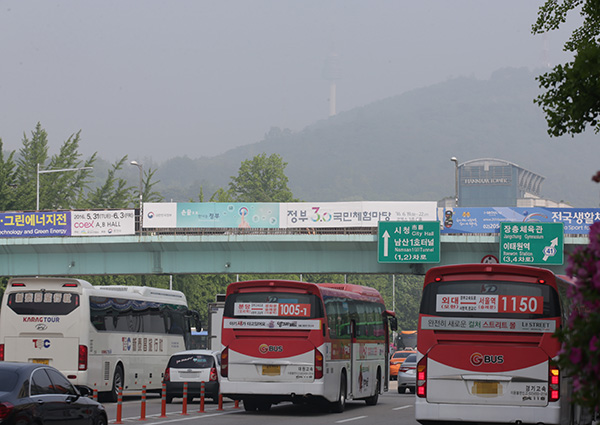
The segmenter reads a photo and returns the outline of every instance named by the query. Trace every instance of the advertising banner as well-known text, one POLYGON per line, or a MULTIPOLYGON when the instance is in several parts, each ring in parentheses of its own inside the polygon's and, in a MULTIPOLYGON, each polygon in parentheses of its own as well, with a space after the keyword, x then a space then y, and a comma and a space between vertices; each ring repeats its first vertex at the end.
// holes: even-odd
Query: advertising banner
POLYGON ((280 228, 315 227, 377 227, 379 221, 437 221, 437 202, 370 202, 317 202, 285 203, 280 204, 280 228))
POLYGON ((14 212, 0 213, 0 237, 47 237, 70 236, 71 232, 71 212, 63 211, 65 212, 14 212))
POLYGON ((71 236, 93 236, 116 235, 131 235, 135 234, 135 210, 107 210, 105 211, 75 211, 71 212, 71 236))
POLYGON ((442 224, 442 234, 464 233, 500 233, 500 222, 547 223, 564 223, 564 234, 588 234, 590 225, 600 220, 600 208, 551 208, 533 207, 529 208, 517 207, 461 207, 457 208, 438 208, 438 218, 442 224))
POLYGON ((177 228, 279 228, 279 203, 177 203, 177 228))
POLYGON ((143 203, 143 228, 173 228, 177 227, 177 203, 143 203))

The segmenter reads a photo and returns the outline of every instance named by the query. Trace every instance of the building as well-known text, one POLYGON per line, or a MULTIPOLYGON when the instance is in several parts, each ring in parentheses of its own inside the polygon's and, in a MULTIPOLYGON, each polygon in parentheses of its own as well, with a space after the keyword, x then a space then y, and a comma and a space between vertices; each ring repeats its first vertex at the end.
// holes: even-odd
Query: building
POLYGON ((571 207, 570 205, 541 198, 541 187, 545 177, 523 168, 513 163, 501 159, 487 158, 472 160, 459 164, 454 157, 452 161, 456 163, 456 198, 447 198, 440 202, 440 206, 449 207, 455 206, 462 207, 494 207, 498 206, 511 207, 571 207))

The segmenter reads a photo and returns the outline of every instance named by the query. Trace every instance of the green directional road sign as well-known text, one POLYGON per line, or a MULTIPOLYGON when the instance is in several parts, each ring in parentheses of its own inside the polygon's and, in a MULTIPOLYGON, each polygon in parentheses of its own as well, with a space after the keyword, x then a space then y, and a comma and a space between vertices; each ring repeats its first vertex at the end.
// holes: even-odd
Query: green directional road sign
POLYGON ((500 225, 500 263, 512 264, 547 265, 562 265, 564 261, 564 223, 538 223, 516 222, 502 222, 500 225))
POLYGON ((383 263, 440 263, 440 223, 437 221, 408 221, 386 222, 379 221, 378 226, 378 262, 383 263))

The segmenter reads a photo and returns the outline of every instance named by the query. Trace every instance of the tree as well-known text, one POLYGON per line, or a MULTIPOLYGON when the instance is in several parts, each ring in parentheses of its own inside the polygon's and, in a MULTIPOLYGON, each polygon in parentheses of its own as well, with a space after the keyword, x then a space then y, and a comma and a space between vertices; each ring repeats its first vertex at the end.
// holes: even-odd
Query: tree
POLYGON ((116 176, 117 171, 121 170, 128 156, 124 156, 121 160, 116 161, 108 172, 107 178, 103 184, 94 190, 90 191, 84 203, 84 207, 89 208, 124 208, 134 202, 133 197, 133 188, 128 186, 125 179, 116 176))
MULTIPOLYGON (((143 190, 142 188, 143 202, 160 202, 164 199, 162 195, 158 192, 153 190, 154 186, 161 181, 152 181, 152 179, 157 170, 150 168, 149 170, 144 172, 144 178, 142 182, 143 190)), ((139 189, 138 187, 135 197, 139 198, 139 189)))
POLYGON ((294 202, 293 195, 287 185, 288 179, 284 172, 287 163, 283 161, 282 157, 276 154, 267 157, 266 152, 256 156, 251 160, 242 161, 239 171, 238 176, 232 176, 229 184, 230 190, 235 200, 239 202, 294 202))
POLYGON ((16 195, 15 191, 16 187, 16 178, 15 169, 16 165, 14 162, 14 152, 9 153, 6 157, 4 155, 2 139, 0 139, 0 211, 15 210, 15 203, 16 195))
POLYGON ((564 50, 575 53, 574 61, 561 65, 556 65, 553 70, 538 77, 540 87, 546 90, 533 101, 544 110, 548 126, 548 133, 552 136, 560 136, 564 134, 574 135, 583 132, 588 125, 594 128, 596 133, 600 130, 600 53, 599 37, 600 33, 600 8, 597 0, 548 0, 539 10, 537 20, 532 29, 533 34, 540 34, 557 29, 566 21, 568 12, 581 8, 580 14, 583 18, 582 26, 576 29, 564 46, 564 50))

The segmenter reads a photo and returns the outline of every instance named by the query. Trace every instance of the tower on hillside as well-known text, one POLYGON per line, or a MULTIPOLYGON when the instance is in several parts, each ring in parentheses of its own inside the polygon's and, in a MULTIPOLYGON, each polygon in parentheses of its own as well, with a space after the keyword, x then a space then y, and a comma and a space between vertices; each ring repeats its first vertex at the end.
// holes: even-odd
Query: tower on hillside
POLYGON ((333 116, 336 115, 336 81, 341 78, 341 68, 339 56, 336 52, 332 49, 326 59, 323 71, 323 77, 330 82, 329 105, 329 116, 333 116))

